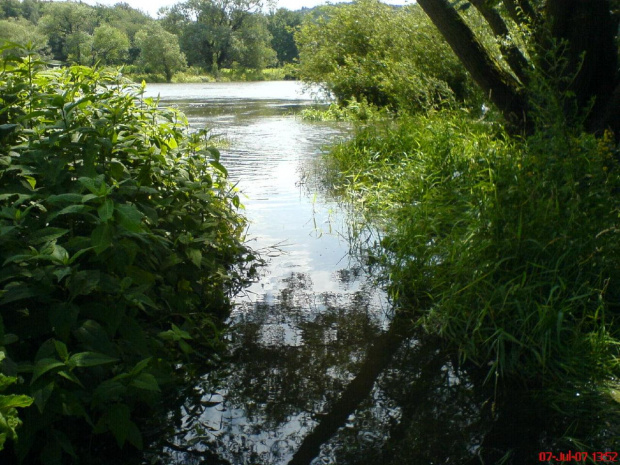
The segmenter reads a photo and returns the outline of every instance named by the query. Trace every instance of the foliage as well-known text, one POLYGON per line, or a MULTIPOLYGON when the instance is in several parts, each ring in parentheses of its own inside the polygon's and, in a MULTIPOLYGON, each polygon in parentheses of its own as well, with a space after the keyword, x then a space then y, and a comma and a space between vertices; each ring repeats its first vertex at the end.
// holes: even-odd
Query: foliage
POLYGON ((238 31, 232 38, 232 53, 233 65, 237 64, 243 68, 261 70, 267 67, 272 66, 276 63, 276 52, 270 47, 271 35, 267 27, 267 21, 264 16, 257 15, 253 15, 248 17, 243 28, 238 31))
MULTIPOLYGON (((9 41, 24 46, 30 43, 31 48, 40 54, 44 55, 48 53, 48 38, 43 34, 28 21, 23 18, 13 18, 5 20, 0 20, 0 42, 9 41)), ((5 53, 16 53, 18 49, 6 50, 5 53)))
MULTIPOLYGON (((17 408, 22 408, 29 407, 33 401, 31 397, 24 395, 18 395, 14 394, 8 395, 1 394, 4 391, 11 385, 18 382, 18 377, 6 376, 0 373, 0 452, 4 449, 7 439, 13 440, 17 440, 17 429, 22 423, 17 414, 17 408)), ((6 357, 4 352, 0 352, 0 364, 6 357)), ((6 335, 2 335, 4 340, 6 335)))
MULTIPOLYGON (((204 359, 219 344, 217 322, 225 313, 229 290, 240 284, 246 272, 231 265, 254 259, 241 242, 245 221, 235 212, 240 200, 226 180, 226 170, 218 161, 219 155, 203 133, 187 134, 185 116, 172 110, 158 108, 157 100, 143 98, 140 89, 127 85, 121 75, 79 66, 50 71, 32 56, 6 59, 0 74, 0 298, 0 310, 6 333, 14 342, 8 346, 1 368, 4 376, 25 378, 26 383, 12 383, 5 395, 25 395, 34 398, 34 405, 19 414, 23 421, 14 452, 20 461, 51 463, 87 462, 103 452, 89 443, 107 444, 110 437, 118 446, 142 447, 143 438, 137 424, 158 404, 162 389, 183 375, 186 359, 204 359)), ((2 459, 16 461, 11 455, 2 459)))
POLYGON ((231 67, 235 61, 244 67, 259 70, 266 66, 271 65, 275 58, 275 53, 270 45, 271 36, 267 28, 266 18, 258 12, 263 5, 263 0, 189 0, 164 10, 162 23, 167 30, 178 35, 183 49, 191 66, 201 66, 216 74, 221 67, 231 67))
MULTIPOLYGON (((547 61, 548 52, 560 44, 566 65, 563 70, 564 85, 562 92, 572 95, 581 112, 587 113, 584 126, 589 133, 600 133, 609 129, 620 135, 620 114, 618 78, 618 4, 616 0, 598 0, 594 2, 582 2, 578 0, 522 0, 514 1, 456 0, 420 0, 416 3, 426 12, 487 98, 501 111, 512 132, 532 133, 537 103, 529 92, 531 71, 546 74, 556 63, 547 61), (460 12, 477 10, 487 33, 495 37, 498 47, 489 49, 460 12), (526 34, 513 34, 524 30, 526 34)), ((572 108, 567 106, 565 116, 569 119, 574 116, 572 108)))
POLYGON ((43 15, 39 21, 40 28, 49 38, 49 43, 55 58, 61 61, 72 61, 79 64, 85 64, 90 61, 90 49, 92 41, 92 34, 96 25, 96 18, 94 9, 86 5, 67 2, 51 2, 46 4, 43 10, 43 15))
POLYGON ((186 66, 185 56, 180 50, 178 38, 166 31, 157 23, 153 23, 148 25, 136 34, 136 44, 140 50, 140 60, 147 71, 164 74, 167 82, 171 81, 173 74, 177 71, 183 70, 186 66))
POLYGON ((387 116, 386 112, 378 109, 364 100, 358 103, 355 99, 351 99, 343 105, 339 105, 335 103, 331 103, 327 108, 315 107, 309 108, 302 110, 300 114, 303 119, 309 121, 371 121, 386 118, 387 116))
POLYGON ((303 15, 300 11, 292 11, 282 8, 268 15, 268 27, 272 37, 271 42, 271 46, 276 53, 278 62, 280 65, 292 63, 299 58, 299 53, 294 36, 295 31, 301 26, 303 15))
POLYGON ((130 44, 129 39, 125 33, 115 27, 108 25, 102 25, 94 29, 92 48, 93 60, 98 61, 105 65, 121 64, 125 60, 130 44))
POLYGON ((465 98, 470 91, 467 76, 456 58, 418 6, 397 9, 381 3, 377 0, 358 0, 350 4, 333 6, 325 9, 326 15, 314 20, 309 16, 295 37, 300 51, 299 77, 304 81, 323 86, 341 102, 354 98, 358 101, 366 100, 377 106, 412 112, 450 105, 465 98))
MULTIPOLYGON (((619 276, 618 222, 620 182, 617 170, 617 152, 611 133, 600 140, 566 124, 563 114, 564 101, 545 85, 535 134, 524 140, 510 140, 499 126, 473 120, 463 113, 445 112, 405 120, 399 125, 364 129, 355 139, 335 149, 330 158, 339 172, 335 177, 383 230, 384 238, 371 255, 385 265, 391 294, 403 309, 411 311, 417 323, 447 339, 459 351, 462 360, 472 362, 488 370, 487 380, 500 386, 514 384, 542 390, 549 403, 574 421, 592 424, 607 396, 608 385, 619 376, 618 356, 619 334, 618 326, 619 276), (598 409, 586 408, 587 402, 598 402, 598 409)), ((620 419, 618 404, 606 405, 605 417, 620 419)))

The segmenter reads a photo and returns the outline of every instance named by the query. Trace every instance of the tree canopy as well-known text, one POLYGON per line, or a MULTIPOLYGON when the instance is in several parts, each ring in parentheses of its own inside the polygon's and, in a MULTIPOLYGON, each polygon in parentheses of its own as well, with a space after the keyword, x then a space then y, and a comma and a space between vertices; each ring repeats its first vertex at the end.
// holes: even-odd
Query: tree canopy
POLYGON ((296 37, 300 51, 299 75, 304 80, 323 86, 341 102, 351 99, 364 100, 376 105, 415 111, 449 104, 454 101, 462 101, 468 92, 467 77, 465 70, 418 6, 397 9, 375 0, 360 0, 351 4, 322 7, 318 16, 308 16, 296 37))
POLYGON ((161 72, 165 75, 168 82, 170 82, 175 71, 186 68, 186 62, 184 54, 180 50, 178 40, 176 36, 164 30, 160 24, 156 23, 152 23, 147 26, 136 34, 136 43, 140 50, 140 60, 147 68, 157 72, 161 72))

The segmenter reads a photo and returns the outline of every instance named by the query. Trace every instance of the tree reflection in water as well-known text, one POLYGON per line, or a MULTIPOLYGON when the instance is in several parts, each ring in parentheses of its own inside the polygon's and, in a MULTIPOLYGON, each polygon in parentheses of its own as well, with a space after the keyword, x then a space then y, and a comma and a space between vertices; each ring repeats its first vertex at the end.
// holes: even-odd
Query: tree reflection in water
MULTIPOLYGON (((165 452, 159 458, 161 463, 208 464, 287 464, 312 430, 332 421, 330 413, 345 389, 357 375, 366 359, 374 357, 372 343, 387 333, 385 311, 376 306, 375 290, 367 283, 348 294, 313 294, 311 279, 304 273, 291 273, 284 286, 271 301, 243 305, 233 312, 228 340, 229 355, 220 368, 205 375, 171 420, 176 419, 177 429, 165 452)), ((435 341, 410 338, 402 343, 391 364, 379 377, 370 395, 348 418, 334 437, 321 447, 320 457, 295 457, 302 463, 396 463, 457 463, 474 455, 481 441, 481 424, 487 416, 482 408, 485 399, 477 394, 465 375, 454 369, 451 361, 435 341), (416 457, 403 457, 412 448, 416 450, 416 457), (404 439, 409 447, 399 447, 404 439)), ((358 272, 354 270, 337 275, 345 280, 358 272)))

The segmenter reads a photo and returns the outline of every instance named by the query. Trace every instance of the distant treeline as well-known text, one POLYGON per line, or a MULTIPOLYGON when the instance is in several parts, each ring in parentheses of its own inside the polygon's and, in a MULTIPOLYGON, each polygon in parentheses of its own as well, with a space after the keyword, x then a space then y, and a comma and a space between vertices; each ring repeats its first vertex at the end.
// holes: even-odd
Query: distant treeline
POLYGON ((65 63, 88 65, 99 63, 103 65, 130 65, 129 72, 153 73, 164 74, 169 81, 175 72, 191 67, 194 72, 216 73, 223 68, 237 68, 259 70, 293 63, 298 57, 294 36, 304 16, 313 10, 292 11, 281 9, 264 13, 263 0, 189 0, 161 10, 156 20, 125 3, 118 3, 111 7, 101 5, 93 6, 72 2, 52 2, 37 0, 3 0, 0 6, 0 40, 32 45, 43 57, 65 63))

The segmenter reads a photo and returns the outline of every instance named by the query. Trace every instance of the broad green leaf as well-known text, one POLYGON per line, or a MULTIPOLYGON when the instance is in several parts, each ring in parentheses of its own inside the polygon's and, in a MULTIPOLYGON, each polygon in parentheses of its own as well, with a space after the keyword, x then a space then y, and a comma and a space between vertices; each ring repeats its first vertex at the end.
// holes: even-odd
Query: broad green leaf
POLYGON ((54 277, 55 275, 59 284, 66 276, 67 276, 71 274, 72 270, 72 268, 67 266, 68 267, 61 268, 54 271, 54 277))
POLYGON ((68 265, 69 255, 65 248, 56 244, 53 244, 53 249, 50 255, 54 263, 61 265, 68 265))
POLYGON ((59 238, 63 236, 69 232, 69 229, 56 228, 52 227, 48 227, 34 232, 29 236, 28 241, 31 245, 35 245, 51 241, 59 238))
POLYGON ((32 385, 39 377, 53 369, 60 367, 64 367, 65 365, 64 363, 56 359, 48 358, 44 358, 36 362, 33 371, 33 376, 30 384, 32 385))
POLYGON ((33 403, 34 399, 28 396, 24 395, 0 395, 0 410, 4 409, 15 408, 21 408, 30 406, 33 403))
POLYGON ((128 436, 131 422, 130 417, 130 411, 128 406, 124 404, 114 404, 108 412, 108 419, 107 423, 110 430, 114 436, 120 448, 122 448, 128 436))
POLYGON ((77 203, 82 201, 82 195, 75 193, 64 193, 66 194, 52 195, 46 198, 46 202, 53 205, 65 203, 77 203))
POLYGON ((88 213, 93 210, 93 207, 87 205, 77 204, 73 204, 75 205, 70 205, 56 212, 54 212, 48 216, 48 221, 51 221, 57 217, 62 215, 71 214, 83 214, 88 213))
POLYGON ((228 172, 226 168, 218 161, 214 160, 212 160, 209 162, 211 166, 212 166, 226 177, 228 176, 228 172))
POLYGON ((82 387, 84 387, 82 383, 80 381, 72 372, 64 370, 58 371, 58 375, 82 387))
POLYGON ((133 205, 125 204, 116 206, 117 217, 118 221, 121 226, 129 231, 134 232, 142 232, 142 220, 143 216, 141 212, 133 205))
POLYGON ((96 227, 93 231, 91 235, 91 240, 96 254, 100 254, 112 245, 113 231, 113 226, 108 223, 103 223, 96 227))
POLYGON ((13 286, 4 290, 5 292, 1 295, 0 299, 0 303, 5 304, 16 301, 21 300, 27 299, 39 295, 39 292, 35 289, 24 284, 19 284, 21 285, 13 286))
POLYGON ((98 385, 93 394, 93 398, 94 402, 99 403, 106 403, 118 399, 122 398, 125 394, 127 390, 126 386, 122 383, 114 379, 110 380, 107 380, 98 385))
POLYGON ((135 375, 143 371, 148 365, 152 359, 152 357, 150 357, 142 360, 137 363, 131 371, 131 374, 135 375))
POLYGON ((186 252, 187 256, 191 260, 193 264, 199 268, 201 267, 202 255, 201 251, 197 249, 193 248, 189 248, 186 252))
POLYGON ((52 381, 40 389, 33 392, 34 402, 38 409, 40 413, 43 413, 46 405, 52 393, 55 386, 55 383, 52 381))
POLYGON ((65 452, 75 459, 78 458, 73 447, 70 440, 65 434, 58 430, 54 430, 54 437, 56 441, 61 447, 65 452))
POLYGON ((57 352, 61 359, 62 360, 66 362, 69 356, 68 350, 66 345, 61 341, 57 340, 54 340, 53 342, 57 352))
POLYGON ((1 124, 0 127, 0 138, 3 138, 14 132, 18 128, 18 124, 1 124))
POLYGON ((105 199, 104 203, 98 208, 99 219, 100 218, 102 222, 106 222, 113 217, 114 209, 114 201, 111 199, 105 199))
POLYGON ((101 274, 99 270, 84 270, 76 273, 72 276, 69 282, 68 287, 71 293, 72 298, 81 295, 88 295, 94 291, 98 287, 101 278, 101 274))
POLYGON ((82 177, 78 178, 79 182, 94 195, 100 197, 106 195, 108 192, 108 188, 105 183, 103 175, 100 175, 95 178, 86 177, 82 177))
POLYGON ((27 182, 31 189, 32 190, 34 191, 36 187, 36 183, 37 183, 35 178, 31 176, 24 176, 24 178, 27 182))
POLYGON ((159 386, 155 378, 152 374, 148 373, 141 373, 131 381, 130 385, 137 388, 145 390, 159 392, 160 390, 159 386))
POLYGON ((110 357, 104 354, 99 353, 95 352, 81 352, 73 355, 69 358, 68 363, 69 366, 84 367, 89 367, 112 363, 119 361, 117 358, 110 357))
POLYGON ((178 146, 176 139, 173 137, 172 137, 168 139, 167 138, 166 142, 169 148, 172 149, 176 149, 178 146))

